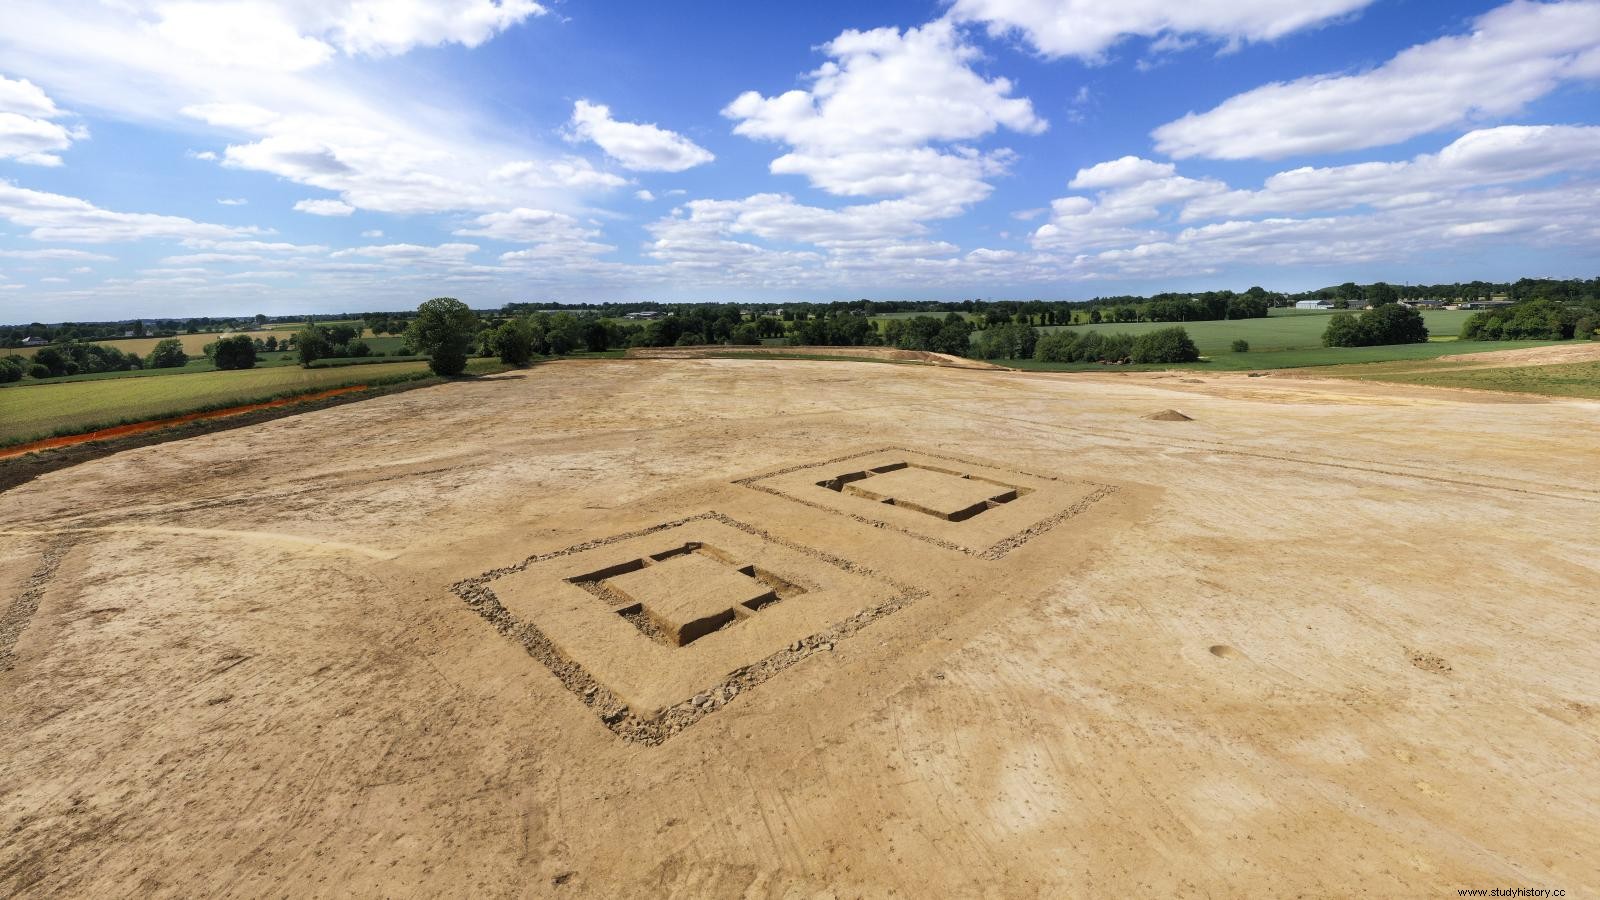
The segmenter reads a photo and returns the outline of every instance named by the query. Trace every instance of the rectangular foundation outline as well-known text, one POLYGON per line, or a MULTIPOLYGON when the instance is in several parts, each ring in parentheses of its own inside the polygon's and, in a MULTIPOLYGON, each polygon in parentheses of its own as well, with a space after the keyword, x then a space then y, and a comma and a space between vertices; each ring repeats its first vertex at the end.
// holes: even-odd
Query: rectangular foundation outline
POLYGON ((846 512, 801 498, 763 485, 758 482, 805 469, 836 465, 863 457, 893 452, 912 454, 984 468, 1011 472, 1035 479, 1059 482, 1061 478, 950 455, 887 445, 830 459, 790 466, 734 480, 732 483, 875 527, 889 530, 940 547, 991 561, 1000 560, 1014 550, 1068 520, 1082 514, 1101 500, 1118 492, 1118 486, 1088 481, 1080 482, 1092 486, 1092 491, 1069 506, 983 549, 968 548, 936 537, 919 533, 886 521, 859 514, 846 512))
POLYGON ((500 633, 521 644, 528 654, 543 663, 560 682, 586 706, 595 711, 606 728, 625 740, 655 747, 760 684, 811 655, 833 649, 833 644, 926 596, 927 592, 851 561, 784 539, 713 510, 642 529, 592 540, 554 551, 532 556, 510 566, 493 569, 451 585, 451 591, 500 633), (639 716, 575 660, 563 653, 536 625, 518 620, 501 603, 489 585, 497 579, 525 570, 527 566, 679 527, 696 521, 714 521, 847 572, 888 584, 896 593, 888 599, 860 611, 762 659, 731 671, 722 681, 649 717, 639 716))

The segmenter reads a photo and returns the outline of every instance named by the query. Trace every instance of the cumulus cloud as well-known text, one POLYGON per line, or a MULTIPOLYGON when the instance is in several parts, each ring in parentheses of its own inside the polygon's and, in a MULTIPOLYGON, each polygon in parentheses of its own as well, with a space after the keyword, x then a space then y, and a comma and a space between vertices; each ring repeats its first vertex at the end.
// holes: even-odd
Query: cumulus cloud
MULTIPOLYGON (((791 150, 770 163, 772 173, 804 175, 814 186, 838 196, 898 198, 843 213, 843 218, 881 221, 896 235, 919 232, 921 219, 953 217, 992 191, 986 179, 1005 172, 1015 155, 1005 148, 983 152, 969 144, 1003 128, 1023 134, 1039 134, 1048 127, 1026 98, 1012 96, 1012 82, 1002 77, 986 78, 973 68, 980 56, 947 21, 938 21, 919 28, 846 31, 821 48, 831 59, 809 75, 810 86, 770 97, 749 90, 722 110, 740 135, 788 144, 791 150)), ((828 218, 809 211, 805 219, 828 218)))
POLYGON ((1469 132, 1434 154, 1421 154, 1409 161, 1365 163, 1330 167, 1303 167, 1271 175, 1260 190, 1236 190, 1201 198, 1187 204, 1182 216, 1186 221, 1287 212, 1298 213, 1366 206, 1389 208, 1427 204, 1449 194, 1477 187, 1530 181, 1562 173, 1600 170, 1600 126, 1502 126, 1469 132))
POLYGON ((139 240, 149 238, 222 238, 253 233, 256 229, 202 223, 184 217, 143 213, 129 213, 104 210, 82 199, 18 187, 8 182, 0 181, 0 218, 30 229, 29 235, 36 240, 93 243, 139 240))
POLYGON ((1123 187, 1173 175, 1176 166, 1169 163, 1160 163, 1129 155, 1079 170, 1068 186, 1075 189, 1102 189, 1123 187))
POLYGON ((580 100, 575 103, 569 126, 569 138, 578 141, 590 141, 598 145, 609 156, 630 170, 679 172, 714 160, 714 155, 681 135, 654 125, 619 121, 613 118, 607 106, 580 100))
POLYGON ((393 263, 445 265, 462 263, 471 254, 479 249, 478 245, 467 243, 447 243, 431 246, 406 243, 367 246, 338 250, 330 254, 331 258, 342 259, 355 257, 368 258, 393 263))
POLYGON ((386 70, 378 80, 348 77, 355 65, 347 57, 383 56, 441 44, 478 45, 498 32, 543 12, 543 7, 525 0, 444 0, 428 3, 344 0, 313 4, 240 0, 94 3, 89 0, 8 0, 6 28, 0 30, 0 59, 16 60, 30 78, 126 120, 171 125, 174 112, 225 133, 232 144, 216 152, 225 166, 267 173, 331 193, 353 207, 387 212, 421 213, 504 208, 510 205, 582 205, 575 193, 625 183, 582 162, 544 166, 538 159, 543 149, 515 139, 469 104, 431 91, 408 90, 403 72, 386 70), (493 173, 520 160, 548 169, 548 177, 525 181, 497 179, 493 173))
POLYGON ((1036 230, 1031 242, 1046 266, 1065 278, 1154 278, 1212 272, 1233 265, 1332 265, 1374 261, 1409 261, 1493 241, 1497 250, 1518 242, 1547 250, 1558 245, 1585 247, 1600 241, 1600 226, 1584 209, 1600 195, 1600 184, 1580 178, 1600 168, 1600 126, 1503 126, 1471 132, 1436 152, 1401 161, 1289 170, 1269 177, 1260 190, 1230 189, 1219 181, 1166 174, 1119 160, 1082 170, 1088 173, 1145 168, 1149 178, 1130 183, 1120 178, 1094 196, 1066 196, 1053 202, 1051 220, 1036 230))
POLYGON ((332 217, 349 216, 355 211, 355 207, 342 201, 330 199, 302 199, 293 205, 294 210, 320 216, 332 217))
POLYGON ((1049 57, 1074 57, 1092 62, 1101 61, 1107 50, 1128 35, 1156 39, 1160 50, 1182 49, 1187 35, 1233 42, 1270 40, 1362 10, 1373 0, 1188 0, 1176 3, 1169 0, 955 0, 949 15, 957 21, 984 23, 995 37, 1018 34, 1040 53, 1049 57))
POLYGON ((641 189, 635 192, 636 199, 645 202, 653 202, 657 197, 650 191, 646 189, 641 189))
POLYGON ((339 52, 376 56, 404 54, 415 47, 457 43, 473 48, 505 29, 546 11, 541 5, 525 0, 433 0, 424 4, 389 0, 349 0, 301 4, 270 3, 259 0, 229 0, 225 2, 168 2, 144 5, 157 17, 152 30, 174 49, 209 63, 233 67, 297 71, 322 65, 339 52))
POLYGON ((1509 115, 1570 80, 1600 77, 1600 4, 1589 0, 1549 3, 1515 0, 1476 19, 1469 34, 1444 37, 1406 49, 1375 69, 1348 75, 1322 75, 1265 85, 1235 96, 1205 113, 1190 113, 1153 131, 1157 149, 1176 158, 1275 159, 1298 154, 1325 153, 1388 145, 1474 119, 1509 115))
POLYGON ((0 159, 13 159, 26 164, 54 167, 63 164, 58 152, 69 148, 73 142, 87 138, 87 131, 81 125, 69 128, 52 120, 64 115, 43 90, 27 80, 12 80, 0 74, 0 159))

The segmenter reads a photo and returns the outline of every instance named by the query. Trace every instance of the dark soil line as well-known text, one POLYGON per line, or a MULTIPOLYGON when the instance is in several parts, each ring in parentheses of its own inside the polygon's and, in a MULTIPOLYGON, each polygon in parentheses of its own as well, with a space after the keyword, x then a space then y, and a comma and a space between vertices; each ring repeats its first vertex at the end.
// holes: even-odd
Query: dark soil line
POLYGON ((290 416, 444 383, 430 378, 332 395, 323 394, 317 399, 261 408, 254 403, 251 410, 221 417, 195 419, 164 427, 84 442, 0 459, 0 493, 25 483, 36 477, 124 451, 262 423, 290 416))

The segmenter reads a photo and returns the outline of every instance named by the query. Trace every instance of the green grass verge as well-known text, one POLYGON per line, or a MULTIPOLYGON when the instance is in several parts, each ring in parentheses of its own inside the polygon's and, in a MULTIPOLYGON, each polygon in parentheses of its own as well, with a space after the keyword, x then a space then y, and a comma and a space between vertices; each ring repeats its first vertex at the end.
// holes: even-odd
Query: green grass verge
POLYGON ((1587 362, 1535 366, 1477 369, 1384 373, 1356 376, 1364 380, 1433 386, 1527 393, 1566 397, 1600 399, 1600 362, 1587 362))

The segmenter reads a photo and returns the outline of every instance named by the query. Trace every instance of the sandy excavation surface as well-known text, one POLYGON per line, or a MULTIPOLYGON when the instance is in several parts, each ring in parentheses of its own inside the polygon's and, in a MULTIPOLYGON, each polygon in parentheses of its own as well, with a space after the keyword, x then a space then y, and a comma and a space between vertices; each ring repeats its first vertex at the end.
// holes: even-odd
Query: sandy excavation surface
POLYGON ((1382 385, 1154 375, 1060 376, 834 362, 623 360, 545 365, 526 372, 416 391, 125 453, 50 474, 0 496, 0 896, 1452 896, 1459 887, 1561 888, 1571 897, 1600 893, 1600 482, 1600 405, 1382 385), (687 582, 707 585, 692 603, 668 596, 687 582), (1172 408, 1193 421, 1145 419, 1172 408))

